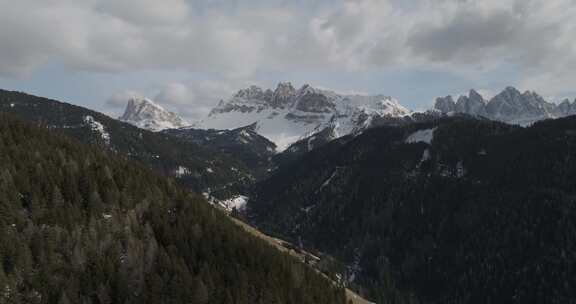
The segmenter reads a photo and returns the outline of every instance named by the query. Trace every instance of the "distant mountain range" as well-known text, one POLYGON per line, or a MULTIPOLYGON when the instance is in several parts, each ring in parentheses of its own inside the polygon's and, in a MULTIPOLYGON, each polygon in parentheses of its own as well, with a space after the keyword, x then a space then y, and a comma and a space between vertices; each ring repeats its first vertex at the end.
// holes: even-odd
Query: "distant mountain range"
POLYGON ((576 114, 576 101, 571 102, 567 99, 559 104, 550 103, 536 93, 531 91, 527 91, 523 93, 512 87, 509 87, 489 100, 484 99, 484 97, 474 90, 471 90, 467 96, 460 96, 455 102, 452 96, 441 97, 436 99, 434 109, 444 114, 463 113, 476 116, 480 116, 495 120, 513 124, 528 125, 540 120, 550 118, 558 118, 576 114))
POLYGON ((463 114, 481 117, 513 124, 528 125, 542 119, 563 117, 576 114, 576 101, 565 100, 559 104, 549 102, 535 92, 527 91, 523 93, 512 87, 507 88, 497 95, 488 100, 476 91, 472 89, 467 96, 460 96, 456 100, 451 96, 437 98, 433 109, 422 113, 412 112, 392 98, 384 95, 374 95, 342 94, 305 85, 298 89, 288 82, 278 84, 274 90, 253 86, 240 90, 230 98, 221 101, 211 111, 207 117, 190 125, 177 115, 164 109, 148 98, 134 98, 129 100, 124 115, 118 119, 146 129, 156 131, 186 127, 190 129, 219 130, 232 130, 252 125, 255 132, 267 138, 276 144, 277 151, 281 152, 296 144, 300 147, 302 142, 316 142, 320 139, 325 142, 350 134, 358 134, 369 128, 384 125, 399 125, 416 121, 421 121, 423 117, 439 117, 445 115, 463 114))
MULTIPOLYGON (((340 94, 332 91, 315 88, 307 84, 296 90, 291 83, 278 83, 275 90, 265 89, 255 86, 240 90, 229 99, 221 101, 210 113, 207 117, 191 125, 194 129, 215 129, 219 130, 240 128, 253 124, 258 133, 268 138, 276 144, 278 151, 284 151, 290 144, 328 128, 332 130, 333 139, 347 134, 358 133, 372 126, 378 121, 384 119, 394 119, 408 116, 411 112, 390 97, 382 95, 369 96, 365 95, 340 94)), ((185 122, 175 114, 164 110, 149 99, 131 99, 128 103, 125 114, 119 119, 143 128, 155 131, 184 127, 185 122)))

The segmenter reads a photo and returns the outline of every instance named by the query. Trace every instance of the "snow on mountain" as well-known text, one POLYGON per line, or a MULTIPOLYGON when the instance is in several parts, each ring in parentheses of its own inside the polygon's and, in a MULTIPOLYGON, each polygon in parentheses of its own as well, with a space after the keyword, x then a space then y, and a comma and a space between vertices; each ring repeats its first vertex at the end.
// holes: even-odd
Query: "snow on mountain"
POLYGON ((489 100, 485 100, 482 96, 472 89, 468 96, 463 96, 459 97, 456 103, 451 96, 441 97, 436 99, 435 110, 439 111, 446 114, 455 113, 462 113, 485 117, 491 119, 519 125, 529 125, 539 120, 550 118, 557 118, 576 114, 576 101, 572 102, 565 100, 559 104, 550 103, 536 93, 531 91, 527 91, 523 93, 510 86, 489 100))
POLYGON ((409 136, 407 138, 405 141, 407 143, 417 143, 422 142, 430 145, 431 144, 434 137, 434 132, 437 128, 432 128, 430 129, 426 129, 417 131, 413 133, 409 136))
POLYGON ((239 195, 226 200, 220 201, 217 203, 228 211, 231 211, 235 209, 239 211, 243 211, 244 210, 249 199, 249 198, 243 195, 239 195))
POLYGON ((256 123, 258 132, 276 143, 279 151, 286 149, 290 144, 330 127, 334 129, 334 136, 338 137, 349 134, 359 132, 371 126, 374 118, 393 117, 398 117, 410 114, 411 112, 390 97, 379 95, 372 96, 340 94, 332 91, 315 88, 309 85, 305 85, 296 90, 290 83, 280 83, 274 91, 253 86, 239 91, 229 99, 218 104, 205 119, 197 123, 194 127, 208 129, 232 129, 256 123))
POLYGON ((123 115, 118 119, 141 128, 153 131, 160 131, 166 129, 171 129, 184 127, 188 124, 176 114, 168 111, 151 100, 146 98, 135 97, 130 99, 123 115))
POLYGON ((104 142, 105 144, 109 145, 110 143, 110 135, 106 130, 106 129, 103 124, 95 120, 92 116, 88 115, 87 115, 85 116, 84 117, 84 123, 88 125, 92 131, 98 133, 104 142))

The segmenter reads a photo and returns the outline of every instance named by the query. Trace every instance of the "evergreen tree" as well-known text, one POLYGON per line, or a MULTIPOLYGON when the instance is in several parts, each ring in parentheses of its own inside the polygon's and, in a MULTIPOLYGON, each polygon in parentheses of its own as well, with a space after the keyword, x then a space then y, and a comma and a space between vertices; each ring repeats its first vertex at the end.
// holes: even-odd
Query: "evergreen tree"
POLYGON ((346 303, 343 296, 333 298, 320 296, 334 294, 339 288, 295 259, 279 252, 239 227, 222 212, 214 208, 202 198, 178 187, 174 182, 99 147, 85 146, 64 136, 28 125, 0 113, 0 158, 8 161, 0 161, 0 303, 191 303, 239 304, 260 303, 263 295, 280 303, 297 303, 292 299, 302 299, 301 303, 330 304, 346 303), (315 286, 315 289, 303 289, 305 285, 315 286))

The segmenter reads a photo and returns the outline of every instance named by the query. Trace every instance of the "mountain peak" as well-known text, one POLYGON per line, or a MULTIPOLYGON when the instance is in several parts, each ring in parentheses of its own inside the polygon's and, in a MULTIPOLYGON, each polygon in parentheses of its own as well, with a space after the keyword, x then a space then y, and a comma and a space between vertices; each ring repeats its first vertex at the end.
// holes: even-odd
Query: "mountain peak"
POLYGON ((150 99, 143 97, 131 97, 128 102, 123 115, 119 118, 122 120, 129 120, 138 119, 139 115, 146 111, 147 108, 154 108, 159 110, 166 111, 162 107, 154 102, 150 99))
POLYGON ((508 86, 498 94, 487 102, 479 93, 474 90, 470 90, 469 96, 461 96, 456 104, 450 96, 437 98, 434 108, 443 113, 455 112, 481 116, 486 118, 514 124, 529 125, 541 119, 560 117, 576 114, 576 105, 572 106, 569 102, 564 102, 558 105, 548 102, 541 96, 535 92, 528 90, 522 93, 514 87, 508 86))
POLYGON ((276 88, 275 93, 278 92, 287 92, 285 91, 291 92, 295 91, 295 89, 291 82, 279 82, 276 88))
POLYGON ((174 113, 168 111, 150 99, 143 97, 131 97, 128 101, 124 114, 118 119, 141 128, 156 131, 160 131, 166 129, 184 127, 187 123, 174 113))
POLYGON ((238 98, 253 99, 262 99, 262 96, 263 98, 265 92, 264 91, 261 87, 255 85, 251 85, 250 87, 240 90, 233 96, 238 98))
POLYGON ((275 108, 283 108, 289 105, 296 93, 296 90, 290 82, 280 82, 277 86, 273 93, 270 104, 275 108))
POLYGON ((484 101, 484 97, 479 93, 476 90, 472 89, 469 92, 469 98, 471 99, 480 100, 484 101))
POLYGON ((264 90, 254 86, 241 91, 214 108, 206 118, 198 123, 197 127, 207 129, 232 129, 257 123, 260 134, 275 142, 280 150, 297 141, 320 130, 333 125, 338 134, 343 135, 359 132, 387 119, 400 119, 410 112, 391 98, 383 95, 366 95, 339 93, 322 88, 316 88, 308 84, 303 85, 297 89, 289 82, 280 82, 274 90, 264 90))
POLYGON ((131 97, 128 101, 128 105, 131 107, 137 107, 142 105, 143 104, 153 104, 154 106, 161 107, 155 103, 150 99, 143 97, 138 97, 134 96, 136 97, 131 97))
POLYGON ((308 84, 304 84, 298 91, 298 95, 304 95, 318 93, 319 91, 319 90, 315 88, 308 84))
POLYGON ((522 95, 522 94, 519 90, 512 86, 509 86, 505 88, 499 95, 501 94, 518 95, 522 95))
POLYGON ((454 101, 452 96, 448 94, 448 96, 436 98, 434 109, 438 110, 443 113, 447 113, 454 112, 456 108, 456 104, 454 101))

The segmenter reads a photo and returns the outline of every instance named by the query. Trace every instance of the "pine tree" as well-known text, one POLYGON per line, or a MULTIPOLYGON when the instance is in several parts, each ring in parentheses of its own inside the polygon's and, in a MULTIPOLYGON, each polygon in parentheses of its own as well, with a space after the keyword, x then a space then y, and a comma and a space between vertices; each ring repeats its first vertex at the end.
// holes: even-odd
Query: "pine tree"
POLYGON ((192 293, 193 297, 192 299, 192 303, 197 304, 205 304, 209 302, 209 292, 206 286, 202 280, 201 278, 197 277, 193 279, 193 284, 192 282, 193 289, 192 293))

